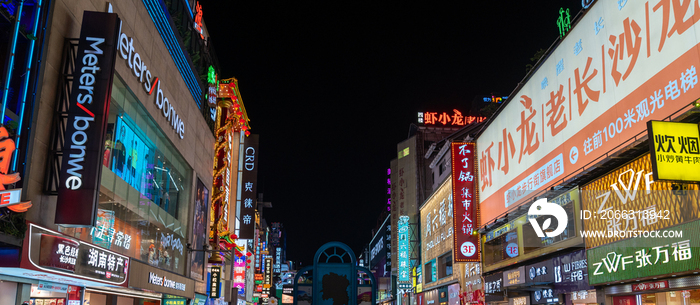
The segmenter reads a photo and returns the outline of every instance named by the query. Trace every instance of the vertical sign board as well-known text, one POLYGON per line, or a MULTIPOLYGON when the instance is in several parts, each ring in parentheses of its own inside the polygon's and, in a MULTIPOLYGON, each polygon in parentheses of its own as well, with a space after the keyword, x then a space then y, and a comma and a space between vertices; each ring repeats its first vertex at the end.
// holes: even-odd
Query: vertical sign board
POLYGON ((220 286, 219 286, 221 274, 221 267, 219 266, 212 266, 211 269, 211 273, 210 271, 211 276, 209 286, 209 297, 214 299, 220 297, 220 286))
POLYGON ((404 215, 399 217, 398 224, 398 270, 399 282, 403 282, 405 283, 410 281, 409 272, 410 268, 409 259, 409 217, 404 215))
POLYGON ((258 148, 259 136, 256 134, 252 134, 245 138, 243 155, 240 157, 243 159, 242 187, 242 191, 240 211, 240 215, 241 219, 239 235, 239 239, 253 239, 255 232, 255 209, 257 185, 258 153, 258 148))
POLYGON ((75 63, 75 74, 68 109, 68 114, 64 139, 62 164, 59 178, 58 195, 55 220, 56 224, 79 226, 95 226, 102 162, 102 153, 109 109, 119 27, 119 19, 116 14, 84 11, 77 56, 75 63))
POLYGON ((262 304, 269 304, 272 282, 272 259, 273 258, 269 257, 265 259, 264 266, 265 266, 264 273, 263 287, 262 296, 262 304))
POLYGON ((234 258, 233 271, 233 287, 238 289, 239 294, 241 293, 245 293, 245 287, 246 265, 246 260, 245 256, 235 256, 234 254, 235 260, 234 258))
POLYGON ((452 173, 452 192, 455 202, 453 205, 453 214, 457 219, 453 221, 454 231, 454 244, 453 246, 454 258, 456 262, 481 262, 481 256, 479 237, 476 230, 479 226, 479 217, 477 205, 478 199, 476 192, 476 181, 477 174, 475 164, 475 143, 466 143, 452 142, 451 147, 452 173))
POLYGON ((655 180, 688 181, 700 181, 700 131, 698 124, 692 123, 669 122, 665 121, 648 121, 647 126, 650 149, 652 157, 651 160, 655 180))

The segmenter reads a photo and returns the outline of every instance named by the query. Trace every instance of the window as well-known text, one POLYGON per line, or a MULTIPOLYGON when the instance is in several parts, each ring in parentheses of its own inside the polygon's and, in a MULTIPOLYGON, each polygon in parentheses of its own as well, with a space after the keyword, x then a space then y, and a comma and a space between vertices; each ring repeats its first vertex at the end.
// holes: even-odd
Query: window
POLYGON ((484 243, 484 248, 482 252, 484 259, 484 264, 487 266, 494 264, 503 260, 513 258, 519 256, 519 251, 517 230, 513 230, 502 234, 495 238, 484 243))
POLYGON ((427 284, 432 282, 437 281, 437 273, 436 271, 435 258, 424 265, 425 266, 424 270, 425 280, 424 282, 427 284))
POLYGON ((449 253, 442 255, 438 260, 438 274, 439 278, 442 278, 450 276, 453 274, 453 267, 452 254, 450 251, 449 253))

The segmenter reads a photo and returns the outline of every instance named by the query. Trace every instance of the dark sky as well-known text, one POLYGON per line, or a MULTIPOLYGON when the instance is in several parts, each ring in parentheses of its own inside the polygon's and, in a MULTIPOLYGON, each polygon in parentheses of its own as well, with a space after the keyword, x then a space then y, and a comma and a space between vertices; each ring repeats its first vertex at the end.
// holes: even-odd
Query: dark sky
POLYGON ((556 21, 560 7, 570 7, 571 19, 580 10, 581 0, 512 1, 465 1, 417 5, 385 1, 371 3, 327 1, 237 1, 201 0, 204 20, 210 33, 221 68, 220 78, 236 77, 250 119, 251 131, 260 135, 259 192, 264 192, 264 200, 272 202, 274 208, 263 211, 268 222, 283 222, 288 235, 288 259, 308 265, 319 247, 329 241, 345 242, 357 253, 372 239, 371 231, 386 203, 386 170, 396 154, 396 144, 407 138, 410 123, 416 122, 416 112, 427 110, 449 111, 454 108, 467 109, 475 96, 495 92, 508 96, 525 75, 525 67, 538 49, 547 49, 559 36, 556 21))

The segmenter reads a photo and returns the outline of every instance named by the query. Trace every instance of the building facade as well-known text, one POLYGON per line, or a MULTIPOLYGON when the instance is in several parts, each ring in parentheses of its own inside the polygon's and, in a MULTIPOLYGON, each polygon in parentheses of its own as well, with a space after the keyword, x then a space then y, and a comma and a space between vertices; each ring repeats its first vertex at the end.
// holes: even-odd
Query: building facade
POLYGON ((484 287, 486 303, 533 304, 676 304, 698 302, 698 265, 691 262, 698 255, 693 233, 697 215, 697 165, 700 159, 695 157, 700 92, 697 84, 698 40, 693 34, 698 24, 687 17, 688 7, 659 1, 602 1, 588 2, 570 28, 563 28, 562 37, 542 61, 510 95, 508 99, 477 137, 482 241, 484 252, 484 287), (649 237, 658 233, 664 238, 649 237))
MULTIPOLYGON (((56 1, 23 1, 10 9, 4 5, 6 15, 22 16, 17 27, 22 37, 14 40, 23 51, 7 69, 18 84, 17 92, 31 92, 33 99, 26 99, 22 93, 6 99, 5 115, 18 124, 16 129, 5 129, 18 149, 6 174, 19 173, 21 180, 5 185, 8 190, 19 189, 17 203, 1 209, 16 223, 15 230, 2 229, 3 261, 0 265, 0 285, 4 295, 15 296, 0 301, 4 304, 18 304, 31 300, 36 304, 57 305, 89 300, 91 304, 138 302, 145 304, 204 304, 215 286, 221 293, 211 303, 230 302, 233 265, 230 260, 221 285, 209 285, 208 254, 204 251, 209 243, 212 199, 216 187, 214 122, 217 114, 217 69, 200 5, 194 1, 56 1)), ((241 99, 233 116, 239 143, 248 135, 248 118, 241 99)), ((240 220, 234 200, 226 212, 232 229, 239 227, 234 223, 240 220)), ((239 181, 234 180, 231 188, 235 197, 239 181)), ((232 88, 240 99, 238 88, 232 88)))

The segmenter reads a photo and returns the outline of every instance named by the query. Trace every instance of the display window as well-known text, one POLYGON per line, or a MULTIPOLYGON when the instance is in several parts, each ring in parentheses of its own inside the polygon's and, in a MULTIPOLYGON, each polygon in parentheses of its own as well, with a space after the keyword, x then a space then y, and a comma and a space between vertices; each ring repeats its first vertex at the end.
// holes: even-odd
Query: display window
POLYGON ((61 228, 61 232, 142 261, 156 267, 180 274, 184 274, 186 259, 186 237, 189 212, 189 200, 192 189, 192 169, 163 132, 164 127, 158 125, 119 76, 115 75, 107 127, 97 220, 95 228, 61 228))
POLYGON ((67 305, 68 303, 69 286, 61 285, 54 285, 47 283, 46 284, 42 282, 38 286, 37 284, 33 284, 30 290, 30 298, 29 305, 67 305))
POLYGON ((613 297, 613 301, 614 305, 700 305, 700 289, 694 289, 692 290, 686 290, 650 293, 645 293, 636 295, 618 296, 613 297))

